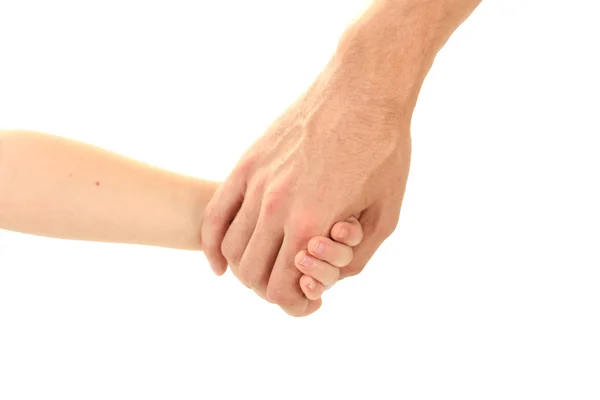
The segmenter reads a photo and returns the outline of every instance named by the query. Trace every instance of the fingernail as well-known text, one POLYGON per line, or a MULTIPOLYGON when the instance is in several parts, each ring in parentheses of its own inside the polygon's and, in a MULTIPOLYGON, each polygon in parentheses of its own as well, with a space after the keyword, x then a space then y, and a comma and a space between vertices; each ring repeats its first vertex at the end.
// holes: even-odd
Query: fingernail
POLYGON ((322 254, 323 250, 323 246, 322 246, 320 241, 317 241, 317 243, 312 252, 319 255, 322 254))
POLYGON ((299 263, 302 265, 306 267, 309 267, 313 265, 313 262, 312 257, 305 253, 303 260, 299 263))
POLYGON ((308 284, 308 286, 307 284, 308 289, 313 290, 315 288, 315 284, 314 280, 311 279, 308 284))
POLYGON ((343 239, 347 237, 348 233, 348 230, 345 228, 341 228, 338 233, 338 237, 339 239, 343 239))

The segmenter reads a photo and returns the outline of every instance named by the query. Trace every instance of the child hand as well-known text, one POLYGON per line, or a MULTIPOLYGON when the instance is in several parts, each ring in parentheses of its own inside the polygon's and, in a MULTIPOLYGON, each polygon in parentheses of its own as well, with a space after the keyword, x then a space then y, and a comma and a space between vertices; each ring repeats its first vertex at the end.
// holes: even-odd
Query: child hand
POLYGON ((307 298, 311 300, 318 300, 324 291, 328 289, 340 279, 340 269, 350 264, 353 258, 353 252, 352 247, 356 246, 363 240, 363 232, 362 227, 356 218, 352 217, 346 221, 336 223, 330 231, 331 239, 321 236, 315 236, 308 241, 308 250, 302 250, 295 256, 295 265, 304 274, 300 279, 300 287, 307 298))

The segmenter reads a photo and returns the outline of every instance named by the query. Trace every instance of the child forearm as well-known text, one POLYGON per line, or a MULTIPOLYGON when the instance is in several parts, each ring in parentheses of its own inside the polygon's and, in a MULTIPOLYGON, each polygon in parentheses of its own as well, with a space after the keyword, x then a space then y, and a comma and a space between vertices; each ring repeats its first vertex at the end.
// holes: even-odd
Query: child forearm
POLYGON ((185 249, 201 249, 200 230, 204 208, 217 187, 217 183, 199 180, 156 168, 89 145, 60 137, 25 131, 0 131, 0 228, 37 235, 69 239, 138 244, 185 249))

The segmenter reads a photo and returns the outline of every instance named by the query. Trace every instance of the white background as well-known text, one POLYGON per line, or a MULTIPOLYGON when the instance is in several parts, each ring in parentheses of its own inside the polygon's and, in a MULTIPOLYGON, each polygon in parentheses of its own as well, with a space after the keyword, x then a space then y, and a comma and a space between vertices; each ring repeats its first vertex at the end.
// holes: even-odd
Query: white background
MULTIPOLYGON (((423 88, 413 122, 413 163, 399 227, 360 276, 341 283, 325 296, 323 309, 309 318, 293 319, 244 288, 231 274, 214 278, 202 254, 153 248, 59 241, 0 231, 0 399, 344 399, 598 399, 600 395, 600 146, 600 72, 598 8, 593 1, 487 0, 456 33, 439 56, 423 88)), ((82 140, 179 172, 212 179, 224 179, 238 157, 315 77, 331 54, 345 25, 365 6, 365 0, 240 1, 113 1, 91 2, 0 0, 0 127, 39 130, 82 140)))

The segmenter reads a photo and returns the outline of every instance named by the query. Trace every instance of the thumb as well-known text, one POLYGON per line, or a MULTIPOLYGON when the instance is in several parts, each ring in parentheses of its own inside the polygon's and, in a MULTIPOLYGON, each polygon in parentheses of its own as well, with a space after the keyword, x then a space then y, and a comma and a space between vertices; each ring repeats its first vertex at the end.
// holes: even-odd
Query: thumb
POLYGON ((357 246, 353 247, 353 261, 347 266, 340 269, 341 275, 339 280, 359 274, 364 268, 379 247, 395 228, 396 223, 390 228, 392 218, 384 213, 381 206, 374 206, 361 213, 358 219, 363 230, 364 236, 362 241, 357 246))

